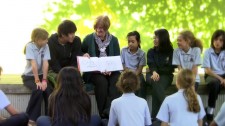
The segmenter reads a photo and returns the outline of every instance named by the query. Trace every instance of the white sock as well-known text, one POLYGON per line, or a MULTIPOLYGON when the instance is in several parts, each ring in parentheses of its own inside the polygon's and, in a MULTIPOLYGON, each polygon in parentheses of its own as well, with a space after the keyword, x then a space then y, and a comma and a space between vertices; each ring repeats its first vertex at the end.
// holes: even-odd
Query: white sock
POLYGON ((207 114, 213 114, 214 110, 214 108, 208 107, 207 108, 207 114))

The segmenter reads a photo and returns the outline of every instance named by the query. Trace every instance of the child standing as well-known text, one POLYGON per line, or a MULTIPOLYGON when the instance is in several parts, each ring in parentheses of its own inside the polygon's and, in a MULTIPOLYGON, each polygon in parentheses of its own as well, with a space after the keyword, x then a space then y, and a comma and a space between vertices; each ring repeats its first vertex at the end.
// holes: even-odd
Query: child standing
POLYGON ((128 69, 132 70, 139 76, 141 83, 141 87, 139 91, 137 91, 137 95, 143 98, 145 98, 145 87, 144 89, 145 82, 144 77, 142 73, 142 70, 145 65, 146 65, 145 52, 142 50, 141 49, 140 42, 141 44, 140 34, 136 31, 132 31, 134 32, 130 32, 127 34, 128 46, 128 47, 123 48, 121 52, 121 57, 122 63, 124 67, 124 70, 128 69))
POLYGON ((203 64, 202 66, 205 70, 205 81, 208 86, 209 90, 208 101, 208 106, 206 111, 207 115, 207 119, 208 121, 212 121, 213 119, 213 115, 216 104, 216 101, 218 97, 218 95, 221 89, 225 87, 225 31, 223 30, 216 30, 213 34, 211 40, 211 47, 205 51, 204 56, 203 64))
POLYGON ((48 64, 48 60, 50 60, 50 57, 49 48, 47 44, 48 38, 48 32, 45 30, 41 28, 37 28, 32 31, 31 40, 26 46, 25 51, 27 63, 25 70, 22 76, 22 79, 25 86, 32 90, 32 92, 29 103, 28 104, 26 112, 27 112, 29 116, 30 122, 35 122, 38 117, 40 116, 41 112, 41 106, 42 100, 44 97, 46 113, 48 104, 48 98, 50 94, 52 89, 51 88, 47 83, 48 64))
POLYGON ((164 100, 157 116, 158 119, 162 121, 161 126, 202 126, 203 121, 202 120, 205 115, 203 104, 199 95, 197 95, 194 89, 194 81, 195 75, 191 70, 187 69, 182 69, 184 70, 179 71, 177 78, 176 83, 177 88, 179 89, 178 92, 167 97, 164 100))
POLYGON ((130 70, 125 70, 121 75, 116 85, 123 93, 124 94, 120 97, 112 101, 111 107, 110 109, 110 113, 108 126, 117 126, 115 125, 124 126, 147 126, 151 125, 151 119, 149 110, 147 102, 142 98, 135 96, 134 92, 140 87, 139 79, 135 72, 134 72, 130 70))
POLYGON ((198 73, 198 66, 201 65, 201 58, 200 56, 202 48, 203 48, 202 43, 199 39, 196 38, 192 32, 187 30, 188 31, 182 31, 179 35, 177 40, 178 44, 177 42, 179 48, 175 49, 173 53, 173 60, 172 64, 177 66, 179 70, 184 69, 188 69, 192 70, 195 76, 195 90, 197 91, 199 83, 200 83, 200 77, 198 73))

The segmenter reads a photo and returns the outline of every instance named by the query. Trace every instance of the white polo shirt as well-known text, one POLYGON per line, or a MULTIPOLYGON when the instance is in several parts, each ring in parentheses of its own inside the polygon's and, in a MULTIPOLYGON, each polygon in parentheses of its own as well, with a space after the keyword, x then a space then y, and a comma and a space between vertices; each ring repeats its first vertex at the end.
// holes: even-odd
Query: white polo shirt
POLYGON ((213 48, 210 48, 206 50, 204 54, 204 57, 202 67, 205 68, 209 68, 216 74, 221 75, 225 74, 225 50, 221 51, 219 55, 216 54, 213 48))
POLYGON ((221 107, 220 110, 214 120, 218 126, 225 126, 225 117, 224 119, 225 113, 225 102, 224 102, 221 107))
POLYGON ((31 63, 31 59, 36 60, 38 71, 38 75, 44 74, 43 73, 42 68, 43 64, 43 60, 50 60, 50 54, 48 44, 47 44, 39 49, 34 43, 35 42, 31 42, 26 45, 26 56, 27 64, 25 68, 25 70, 23 74, 27 76, 33 76, 32 68, 31 63))
POLYGON ((1 110, 8 106, 9 104, 10 106, 10 102, 7 97, 2 91, 1 89, 0 91, 0 110, 1 110))
POLYGON ((164 122, 170 123, 170 126, 198 126, 198 120, 203 118, 205 115, 204 107, 201 99, 199 95, 197 95, 200 107, 200 111, 199 113, 195 113, 188 111, 188 104, 183 94, 184 90, 182 89, 181 88, 178 92, 166 97, 162 104, 157 116, 158 119, 164 122))
POLYGON ((120 97, 116 99, 113 100, 111 104, 109 119, 108 126, 116 126, 116 124, 119 124, 121 126, 141 126, 150 125, 152 124, 149 110, 148 105, 145 99, 138 97, 133 93, 125 93, 120 97))
MULTIPOLYGON (((182 50, 183 49, 178 48, 174 50, 173 55, 173 59, 172 64, 175 65, 179 65, 184 69, 188 69, 192 70, 193 66, 196 65, 198 66, 201 65, 201 52, 200 48, 196 47, 192 48, 191 47, 187 53, 182 50)), ((200 82, 200 77, 198 73, 197 73, 195 82, 200 82)))
POLYGON ((126 47, 122 49, 121 54, 121 60, 123 65, 128 68, 134 71, 137 70, 138 67, 141 66, 145 66, 146 64, 145 52, 139 48, 138 49, 136 53, 132 54, 129 49, 130 48, 126 47))

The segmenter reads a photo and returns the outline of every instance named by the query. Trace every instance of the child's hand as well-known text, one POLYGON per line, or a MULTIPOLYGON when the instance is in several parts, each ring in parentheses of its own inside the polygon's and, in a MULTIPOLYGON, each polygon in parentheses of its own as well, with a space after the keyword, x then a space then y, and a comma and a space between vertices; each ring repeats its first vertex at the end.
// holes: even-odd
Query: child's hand
POLYGON ((154 71, 152 77, 151 75, 151 79, 153 79, 153 81, 158 81, 160 77, 158 73, 154 71))
POLYGON ((87 53, 86 53, 82 56, 84 57, 86 57, 90 58, 90 55, 87 53))
POLYGON ((42 89, 42 83, 41 82, 37 82, 36 85, 37 85, 37 89, 43 90, 42 89))
POLYGON ((42 91, 45 91, 47 87, 47 82, 46 81, 42 81, 42 91))

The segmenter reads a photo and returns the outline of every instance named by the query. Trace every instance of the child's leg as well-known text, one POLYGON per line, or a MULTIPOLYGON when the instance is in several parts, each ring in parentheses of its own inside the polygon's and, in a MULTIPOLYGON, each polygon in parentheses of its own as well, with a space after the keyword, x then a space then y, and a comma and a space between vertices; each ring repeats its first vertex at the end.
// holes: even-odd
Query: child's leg
POLYGON ((48 116, 41 116, 37 119, 36 123, 37 121, 37 126, 51 126, 51 124, 50 117, 48 116))
POLYGON ((43 94, 43 96, 45 104, 45 115, 48 115, 48 99, 53 90, 53 89, 51 85, 52 84, 48 84, 46 89, 43 94))
POLYGON ((0 122, 0 126, 27 126, 28 122, 29 118, 28 120, 28 115, 24 113, 22 113, 20 114, 14 115, 9 118, 4 120, 5 121, 0 122))
POLYGON ((208 86, 209 91, 208 102, 208 107, 206 111, 207 115, 207 119, 210 120, 214 119, 213 118, 213 115, 216 104, 216 99, 217 101, 218 95, 219 93, 221 88, 220 81, 217 79, 211 76, 207 76, 206 79, 206 83, 208 86))
POLYGON ((139 75, 140 83, 140 89, 135 93, 136 95, 145 99, 146 97, 146 86, 145 82, 146 84, 143 74, 141 74, 139 75))
POLYGON ((24 76, 22 77, 24 85, 30 89, 32 90, 32 95, 31 93, 30 99, 28 103, 27 110, 26 108, 26 112, 29 116, 29 119, 33 121, 37 121, 36 120, 41 114, 41 105, 43 97, 42 94, 43 96, 43 91, 42 91, 38 89, 37 91, 37 87, 34 80, 34 77, 26 76, 24 76))

